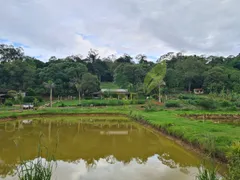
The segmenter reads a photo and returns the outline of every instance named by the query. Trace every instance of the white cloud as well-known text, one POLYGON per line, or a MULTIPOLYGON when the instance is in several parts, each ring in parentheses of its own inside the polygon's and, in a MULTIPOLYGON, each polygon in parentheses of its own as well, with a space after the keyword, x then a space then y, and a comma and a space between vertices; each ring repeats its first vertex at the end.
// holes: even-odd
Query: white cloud
POLYGON ((26 49, 26 54, 36 56, 42 56, 44 61, 53 55, 61 57, 73 54, 81 54, 86 55, 90 48, 98 49, 101 56, 125 52, 134 55, 138 53, 143 53, 153 56, 159 56, 170 51, 185 51, 190 53, 224 55, 240 53, 240 12, 238 8, 240 4, 238 0, 175 0, 98 0, 7 0, 0 0, 0 39, 7 39, 12 42, 18 42, 29 46, 31 48, 26 49), (91 38, 84 38, 84 35, 91 35, 91 38), (82 38, 79 34, 83 34, 82 38))

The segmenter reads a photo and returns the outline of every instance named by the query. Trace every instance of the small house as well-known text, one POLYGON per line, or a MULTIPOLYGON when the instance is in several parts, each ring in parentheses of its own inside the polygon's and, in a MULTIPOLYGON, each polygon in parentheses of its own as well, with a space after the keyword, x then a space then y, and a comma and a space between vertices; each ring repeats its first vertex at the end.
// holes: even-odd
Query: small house
POLYGON ((204 90, 201 88, 195 88, 194 90, 194 94, 204 94, 204 90))

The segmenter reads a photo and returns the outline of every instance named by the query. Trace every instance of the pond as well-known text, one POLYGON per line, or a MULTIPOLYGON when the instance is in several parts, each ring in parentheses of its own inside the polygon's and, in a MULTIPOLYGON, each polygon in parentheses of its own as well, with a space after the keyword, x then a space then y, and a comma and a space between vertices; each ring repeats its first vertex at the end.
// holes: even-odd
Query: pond
POLYGON ((59 116, 29 117, 21 120, 4 122, 0 123, 0 179, 17 179, 16 174, 16 169, 19 165, 20 159, 29 160, 37 160, 39 143, 44 147, 46 152, 53 155, 57 165, 54 169, 53 179, 62 180, 118 180, 122 179, 141 180, 155 179, 168 180, 178 179, 179 180, 192 180, 198 172, 198 167, 204 160, 193 152, 187 150, 150 128, 147 128, 131 120, 126 117, 117 115, 113 116, 93 115, 91 116, 77 115, 75 116, 59 116))

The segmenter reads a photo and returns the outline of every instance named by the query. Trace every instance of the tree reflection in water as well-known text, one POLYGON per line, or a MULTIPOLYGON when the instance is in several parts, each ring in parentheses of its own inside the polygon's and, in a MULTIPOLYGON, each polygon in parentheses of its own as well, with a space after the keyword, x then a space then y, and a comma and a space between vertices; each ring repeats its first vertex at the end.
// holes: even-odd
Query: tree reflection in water
MULTIPOLYGON (((148 166, 150 157, 156 157, 154 162, 158 162, 160 167, 175 168, 177 172, 184 174, 192 169, 196 169, 199 164, 200 160, 195 154, 189 152, 163 136, 132 121, 124 117, 109 117, 105 119, 101 117, 89 118, 85 117, 57 116, 52 116, 48 117, 33 118, 33 124, 23 124, 19 121, 0 123, 0 173, 2 177, 14 175, 14 170, 18 166, 20 154, 27 160, 31 160, 36 159, 37 149, 39 138, 39 134, 43 133, 42 142, 48 147, 49 151, 54 152, 54 156, 58 163, 58 167, 56 171, 61 174, 58 170, 63 162, 67 162, 69 167, 73 164, 80 164, 84 161, 85 167, 89 172, 92 169, 98 169, 102 161, 110 165, 116 165, 120 163, 124 166, 129 166, 133 164, 138 164, 142 166, 148 166)), ((70 171, 65 173, 70 173, 70 171)))

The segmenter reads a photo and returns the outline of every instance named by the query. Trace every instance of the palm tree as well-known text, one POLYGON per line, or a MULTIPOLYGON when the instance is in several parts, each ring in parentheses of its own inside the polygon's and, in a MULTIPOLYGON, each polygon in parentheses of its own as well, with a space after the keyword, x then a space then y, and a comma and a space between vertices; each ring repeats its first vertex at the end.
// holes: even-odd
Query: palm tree
POLYGON ((76 82, 75 85, 76 88, 78 92, 79 100, 79 105, 81 102, 81 83, 80 82, 76 82))
POLYGON ((44 84, 45 88, 49 89, 50 91, 50 107, 52 107, 52 93, 53 89, 55 86, 55 84, 50 80, 46 83, 45 81, 44 84))
POLYGON ((75 78, 71 81, 73 82, 70 82, 70 86, 75 86, 76 90, 77 88, 79 100, 79 105, 81 102, 81 86, 82 88, 81 79, 79 78, 75 78))

